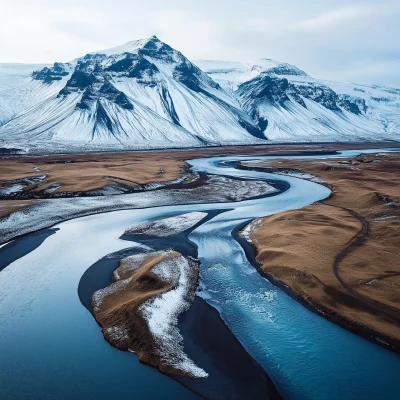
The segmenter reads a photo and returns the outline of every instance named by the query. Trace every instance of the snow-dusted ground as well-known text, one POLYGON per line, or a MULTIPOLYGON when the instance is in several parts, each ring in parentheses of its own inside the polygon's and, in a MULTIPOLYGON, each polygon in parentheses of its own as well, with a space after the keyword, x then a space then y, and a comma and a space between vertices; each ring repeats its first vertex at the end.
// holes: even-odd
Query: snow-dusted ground
MULTIPOLYGON (((93 294, 92 299, 93 310, 96 312, 100 311, 105 298, 110 295, 114 293, 122 291, 128 286, 131 281, 131 278, 126 278, 128 279, 119 280, 104 288, 97 291, 93 294)), ((121 333, 122 327, 111 327, 110 329, 117 328, 117 332, 121 333)))
POLYGON ((153 190, 166 187, 173 185, 179 184, 185 182, 191 182, 195 181, 199 179, 199 174, 197 173, 192 173, 190 174, 185 174, 173 180, 164 182, 152 182, 147 184, 139 185, 136 188, 140 190, 153 190))
POLYGON ((0 196, 6 196, 14 194, 20 192, 24 189, 24 186, 21 184, 14 184, 4 188, 0 189, 0 196))
POLYGON ((208 202, 213 203, 239 201, 249 198, 275 192, 277 190, 264 181, 244 181, 215 176, 211 176, 207 183, 200 187, 188 189, 159 189, 156 196, 153 192, 134 193, 116 196, 107 196, 51 199, 43 200, 29 208, 14 212, 9 216, 0 220, 0 242, 5 242, 17 235, 23 234, 41 229, 69 219, 91 214, 115 210, 141 208, 175 204, 192 204, 208 202))
POLYGON ((162 237, 174 235, 182 232, 190 228, 196 224, 208 214, 201 212, 194 212, 192 213, 184 214, 159 220, 149 222, 129 228, 126 232, 128 234, 139 234, 152 235, 162 237))
MULTIPOLYGON (((145 252, 129 256, 120 261, 119 267, 113 271, 113 275, 115 280, 119 280, 123 277, 125 277, 135 272, 143 262, 144 260, 150 256, 153 257, 157 257, 166 253, 163 251, 150 252, 152 253, 145 252)), ((151 249, 147 247, 147 250, 151 250, 151 249)))
POLYGON ((239 233, 240 236, 245 239, 250 243, 252 243, 251 234, 257 231, 257 230, 262 222, 262 219, 260 218, 256 218, 258 219, 255 219, 245 226, 239 233))
MULTIPOLYGON (((157 257, 163 258, 150 269, 154 273, 164 282, 170 285, 170 289, 147 300, 138 308, 146 323, 155 343, 154 351, 161 360, 163 365, 168 365, 189 375, 196 378, 204 378, 209 375, 194 363, 186 354, 183 347, 183 340, 178 327, 178 316, 189 308, 194 299, 198 278, 198 262, 171 250, 148 252, 129 257, 122 260, 123 266, 114 271, 115 282, 103 289, 96 291, 92 298, 92 302, 95 312, 101 312, 103 302, 107 297, 116 293, 126 291, 133 278, 132 274, 149 256, 152 260, 157 257), (126 278, 120 280, 120 274, 126 278)), ((129 341, 130 337, 129 320, 123 320, 115 326, 108 327, 105 332, 109 338, 118 341, 129 341)), ((135 352, 136 348, 128 350, 135 352)))
MULTIPOLYGON (((314 182, 321 182, 320 178, 314 175, 305 172, 281 168, 283 169, 274 170, 274 173, 281 175, 285 175, 313 181, 314 182)), ((245 161, 241 163, 243 166, 250 167, 257 167, 261 168, 265 167, 265 163, 263 160, 254 160, 250 161, 245 161)), ((269 165, 266 166, 267 168, 269 167, 274 168, 269 165)))
POLYGON ((28 177, 16 180, 11 184, 10 185, 3 188, 0 188, 0 196, 9 197, 11 197, 16 194, 22 192, 25 188, 34 184, 36 185, 40 185, 47 177, 47 175, 40 175, 42 176, 38 176, 28 177))
MULTIPOLYGON (((86 195, 97 196, 118 195, 133 192, 156 190, 163 188, 167 188, 173 185, 191 183, 199 179, 199 174, 195 173, 190 174, 185 174, 173 180, 167 181, 152 182, 147 184, 143 184, 134 186, 133 187, 124 185, 122 181, 117 180, 113 181, 113 177, 108 177, 112 182, 112 183, 103 187, 103 188, 92 190, 88 192, 84 192, 86 195)), ((59 196, 56 193, 55 197, 59 196)), ((60 197, 64 197, 61 194, 60 197)))
POLYGON ((177 256, 166 258, 155 266, 151 271, 158 275, 162 280, 171 284, 171 289, 145 302, 140 308, 148 324, 149 328, 158 347, 157 352, 160 358, 167 364, 184 371, 190 375, 197 378, 206 378, 208 375, 204 370, 196 365, 185 353, 183 347, 183 339, 179 331, 178 324, 178 316, 188 309, 194 298, 195 292, 197 286, 198 268, 195 263, 188 258, 178 254, 177 256))

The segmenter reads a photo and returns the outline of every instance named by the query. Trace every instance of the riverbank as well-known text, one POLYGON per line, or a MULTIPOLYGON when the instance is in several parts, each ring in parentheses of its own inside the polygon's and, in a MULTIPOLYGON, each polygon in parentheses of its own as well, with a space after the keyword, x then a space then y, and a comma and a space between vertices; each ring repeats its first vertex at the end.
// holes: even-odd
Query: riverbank
POLYGON ((268 182, 264 180, 245 180, 234 177, 226 177, 222 175, 213 175, 206 178, 202 185, 186 185, 180 188, 169 187, 160 189, 156 192, 149 190, 121 195, 46 199, 36 201, 34 206, 16 211, 6 217, 0 219, 0 244, 5 243, 15 238, 37 230, 50 227, 60 222, 84 216, 125 209, 139 209, 172 205, 215 203, 238 202, 245 200, 277 195, 281 189, 279 183, 274 188, 274 181, 268 182))
POLYGON ((257 250, 256 260, 261 264, 260 271, 275 284, 312 310, 347 329, 400 353, 400 311, 398 307, 400 300, 400 271, 398 262, 400 245, 399 231, 400 227, 400 180, 398 172, 400 168, 400 158, 398 154, 362 155, 351 159, 307 160, 290 160, 251 162, 243 162, 244 167, 269 172, 298 175, 298 170, 317 177, 326 185, 332 188, 332 194, 329 199, 296 211, 289 211, 263 218, 254 223, 250 238, 257 250))
MULTIPOLYGON (((204 157, 211 157, 219 155, 307 155, 329 153, 346 149, 387 148, 400 146, 395 142, 388 143, 355 143, 277 144, 246 146, 229 146, 205 148, 120 152, 72 154, 34 155, 0 154, 0 221, 21 211, 29 213, 42 206, 47 199, 59 199, 80 197, 89 198, 113 195, 116 202, 118 197, 128 193, 151 191, 155 189, 178 189, 201 187, 204 183, 204 178, 192 175, 185 160, 204 157)), ((62 221, 58 219, 55 223, 62 221)))
MULTIPOLYGON (((10 203, 4 203, 3 200, 20 200, 19 205, 29 206, 36 199, 75 197, 80 196, 113 195, 123 194, 142 189, 154 189, 167 184, 178 188, 190 183, 198 178, 190 175, 187 164, 184 160, 221 155, 269 155, 296 154, 311 155, 315 153, 331 153, 337 150, 370 148, 377 147, 374 143, 360 144, 325 144, 260 145, 256 146, 232 146, 205 148, 126 152, 73 154, 41 155, 0 155, 0 197, 1 201, 0 216, 7 215, 7 208, 11 213, 17 205, 10 203)), ((379 147, 396 147, 396 143, 379 143, 379 147)))

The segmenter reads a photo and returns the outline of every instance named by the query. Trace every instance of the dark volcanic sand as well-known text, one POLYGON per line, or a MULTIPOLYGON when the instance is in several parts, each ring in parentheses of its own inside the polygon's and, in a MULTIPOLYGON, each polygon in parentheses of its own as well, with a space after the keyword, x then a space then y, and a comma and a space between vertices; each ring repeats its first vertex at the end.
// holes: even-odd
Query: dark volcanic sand
POLYGON ((7 244, 0 248, 0 271, 7 267, 10 264, 18 259, 23 257, 37 248, 50 236, 56 233, 58 229, 51 228, 49 229, 45 229, 32 233, 23 236, 7 244))
POLYGON ((210 376, 205 379, 193 380, 181 377, 174 378, 193 391, 208 399, 235 399, 239 400, 246 399, 282 399, 269 377, 262 368, 248 353, 222 320, 217 310, 210 306, 205 300, 196 296, 191 308, 180 317, 180 331, 184 339, 184 348, 186 353, 195 363, 203 368, 210 376))

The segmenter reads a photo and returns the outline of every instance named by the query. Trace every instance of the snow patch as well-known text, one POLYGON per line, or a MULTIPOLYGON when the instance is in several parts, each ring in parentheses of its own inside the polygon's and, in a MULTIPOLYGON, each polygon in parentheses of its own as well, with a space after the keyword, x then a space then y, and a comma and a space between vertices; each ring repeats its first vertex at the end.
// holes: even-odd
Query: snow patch
POLYGON ((255 219, 248 224, 246 225, 244 229, 240 231, 239 235, 243 238, 247 240, 249 243, 253 243, 252 239, 251 238, 251 233, 256 231, 260 226, 262 223, 262 219, 260 218, 256 218, 258 219, 255 219))
POLYGON ((379 222, 383 222, 389 220, 398 218, 398 216, 396 215, 390 215, 388 216, 384 216, 376 218, 375 217, 375 221, 379 222))
POLYGON ((152 271, 158 275, 162 280, 166 279, 172 284, 172 289, 153 298, 145 302, 140 308, 148 324, 148 326, 158 346, 158 353, 161 359, 169 365, 186 372, 190 375, 197 378, 206 378, 208 375, 204 370, 196 365, 185 353, 183 347, 183 339, 178 328, 178 316, 189 308, 194 296, 194 292, 193 288, 196 283, 196 275, 191 261, 179 254, 176 258, 167 258, 158 264, 152 271))
POLYGON ((0 190, 0 196, 6 196, 12 194, 14 194, 20 192, 24 189, 25 186, 21 184, 17 184, 1 189, 0 190))
POLYGON ((193 213, 184 214, 155 221, 148 222, 131 228, 124 233, 129 234, 143 234, 157 236, 162 237, 174 235, 182 232, 190 228, 196 224, 201 220, 206 217, 207 214, 203 212, 191 212, 193 213))

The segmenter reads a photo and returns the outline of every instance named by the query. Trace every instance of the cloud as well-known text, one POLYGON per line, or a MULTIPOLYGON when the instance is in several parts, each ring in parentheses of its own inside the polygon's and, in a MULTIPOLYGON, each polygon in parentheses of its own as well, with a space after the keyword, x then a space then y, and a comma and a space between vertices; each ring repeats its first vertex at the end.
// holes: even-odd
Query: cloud
POLYGON ((295 0, 285 0, 281 2, 274 0, 204 0, 200 2, 189 2, 185 0, 170 0, 167 5, 164 0, 119 0, 118 5, 108 0, 70 0, 66 2, 55 2, 51 0, 2 0, 2 22, 0 26, 0 62, 43 62, 68 61, 92 51, 111 47, 136 39, 150 36, 154 34, 192 59, 224 59, 251 61, 263 57, 271 58, 294 64, 316 77, 340 80, 352 80, 364 82, 390 82, 394 85, 400 85, 400 75, 390 70, 400 61, 398 42, 400 35, 400 2, 396 0, 309 0, 302 2, 295 0))
POLYGON ((295 25, 295 29, 317 30, 326 28, 331 27, 338 24, 365 17, 371 13, 372 9, 370 6, 354 5, 322 13, 316 17, 300 21, 295 25))

